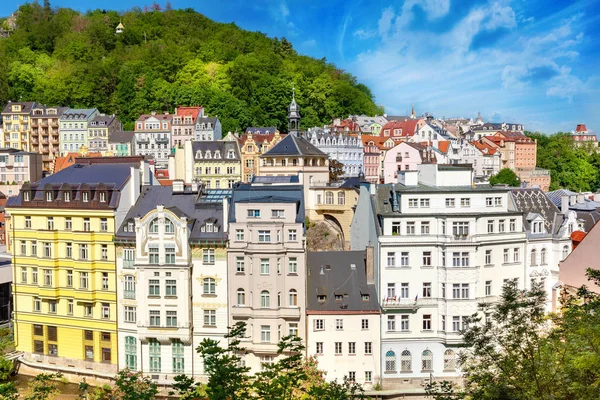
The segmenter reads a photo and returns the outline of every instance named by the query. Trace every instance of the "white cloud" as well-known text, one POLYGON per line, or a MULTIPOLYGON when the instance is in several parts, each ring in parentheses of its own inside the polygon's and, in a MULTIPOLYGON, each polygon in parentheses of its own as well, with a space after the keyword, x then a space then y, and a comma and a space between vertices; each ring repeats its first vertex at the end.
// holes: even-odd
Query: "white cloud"
POLYGON ((392 22, 395 16, 395 12, 394 12, 393 8, 389 7, 384 9, 382 13, 381 17, 378 22, 378 30, 379 34, 382 38, 386 38, 388 35, 392 26, 392 22))
POLYGON ((368 39, 373 37, 377 35, 377 32, 375 31, 367 31, 363 29, 357 29, 353 34, 353 36, 355 36, 359 38, 360 39, 368 39))

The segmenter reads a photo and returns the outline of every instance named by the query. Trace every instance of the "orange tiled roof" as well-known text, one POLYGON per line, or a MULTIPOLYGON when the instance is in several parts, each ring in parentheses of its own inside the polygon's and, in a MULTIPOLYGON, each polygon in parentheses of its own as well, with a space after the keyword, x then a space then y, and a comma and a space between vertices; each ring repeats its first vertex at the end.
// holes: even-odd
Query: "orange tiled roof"
POLYGON ((448 152, 450 141, 439 141, 437 147, 440 152, 444 153, 444 154, 448 152))
POLYGON ((400 135, 406 137, 411 137, 415 135, 417 125, 419 121, 418 119, 409 119, 411 120, 399 121, 391 121, 385 124, 380 131, 380 135, 382 136, 384 135, 384 131, 389 129, 389 137, 394 137, 394 129, 401 129, 402 131, 400 135))
POLYGON ((496 153, 497 149, 489 144, 481 141, 474 141, 470 143, 483 153, 492 155, 496 153))
POLYGON ((89 152, 84 156, 77 152, 69 152, 63 157, 57 157, 55 160, 53 174, 67 168, 75 163, 76 158, 87 157, 102 157, 102 154, 98 152, 89 152))

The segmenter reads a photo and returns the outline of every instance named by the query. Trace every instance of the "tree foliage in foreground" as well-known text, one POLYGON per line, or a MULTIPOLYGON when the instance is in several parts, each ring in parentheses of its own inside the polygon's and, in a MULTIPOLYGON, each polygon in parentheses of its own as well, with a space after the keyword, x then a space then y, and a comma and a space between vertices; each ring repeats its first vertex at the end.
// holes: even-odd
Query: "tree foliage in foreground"
POLYGON ((501 184, 505 184, 511 187, 520 187, 520 181, 517 175, 510 168, 504 168, 499 171, 499 173, 490 177, 490 184, 492 185, 501 184))
POLYGON ((46 104, 76 107, 96 107, 106 113, 116 113, 128 129, 141 113, 171 111, 178 105, 203 105, 209 115, 218 115, 225 131, 255 126, 276 126, 283 132, 287 131, 286 112, 291 99, 292 84, 296 89, 296 99, 301 109, 303 127, 318 126, 330 122, 333 117, 346 117, 350 114, 382 114, 383 110, 374 103, 372 93, 353 76, 339 69, 324 59, 315 59, 298 54, 286 38, 269 38, 264 33, 244 31, 234 24, 218 23, 191 9, 174 10, 169 7, 134 8, 124 13, 99 9, 82 14, 69 8, 52 8, 48 2, 47 7, 33 1, 19 7, 18 26, 9 38, 0 39, 0 107, 9 100, 36 101, 46 104), (121 20, 126 29, 122 34, 115 34, 115 29, 121 20))
MULTIPOLYGON (((481 304, 479 313, 473 316, 471 327, 462 334, 466 349, 461 355, 460 362, 465 377, 463 386, 455 386, 448 382, 435 382, 425 389, 437 400, 463 399, 492 400, 590 400, 600 398, 600 296, 583 287, 574 295, 564 292, 564 298, 560 314, 546 314, 544 309, 547 296, 539 284, 528 291, 521 291, 513 281, 504 286, 502 299, 498 305, 481 304), (487 314, 488 322, 484 321, 487 314)), ((600 272, 589 270, 588 275, 596 284, 600 284, 600 272)))

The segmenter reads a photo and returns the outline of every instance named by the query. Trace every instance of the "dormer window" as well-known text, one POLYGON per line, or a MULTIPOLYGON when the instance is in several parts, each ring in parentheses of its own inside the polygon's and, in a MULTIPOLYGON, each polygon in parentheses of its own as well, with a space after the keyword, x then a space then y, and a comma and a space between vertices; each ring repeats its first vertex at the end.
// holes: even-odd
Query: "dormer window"
POLYGON ((64 193, 64 201, 66 202, 70 202, 70 191, 69 193, 68 191, 64 193))
POLYGON ((82 193, 82 201, 85 202, 89 202, 89 191, 88 193, 87 191, 82 193))
POLYGON ((130 232, 134 232, 134 223, 131 221, 130 220, 127 224, 126 231, 130 232))
POLYGON ((320 303, 324 303, 326 300, 326 295, 317 295, 318 302, 320 303))
POLYGON ((218 151, 215 151, 215 155, 214 157, 215 159, 219 159, 221 158, 220 151, 216 150, 218 151))
POLYGON ((106 193, 104 192, 100 192, 99 195, 99 201, 103 203, 106 203, 106 193))
POLYGON ((199 149, 196 153, 196 159, 202 159, 202 154, 200 150, 199 149))
POLYGON ((27 191, 23 193, 23 197, 24 201, 30 201, 30 192, 27 191))
POLYGON ((52 197, 52 192, 48 191, 46 193, 46 200, 47 202, 51 202, 53 200, 52 197))
POLYGON ((370 300, 370 295, 368 294, 362 294, 362 301, 367 302, 370 300))
POLYGON ((233 150, 229 150, 228 153, 227 158, 229 159, 233 159, 235 156, 235 154, 233 150))
POLYGON ((209 149, 208 151, 206 151, 205 159, 206 157, 206 159, 210 159, 211 157, 211 153, 209 149))

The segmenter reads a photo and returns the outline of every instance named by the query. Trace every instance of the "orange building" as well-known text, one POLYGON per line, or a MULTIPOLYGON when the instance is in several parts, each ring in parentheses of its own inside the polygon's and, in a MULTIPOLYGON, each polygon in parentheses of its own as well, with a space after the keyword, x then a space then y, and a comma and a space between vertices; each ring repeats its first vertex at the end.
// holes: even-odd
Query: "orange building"
POLYGON ((240 147, 241 163, 242 172, 241 177, 243 182, 251 182, 253 176, 257 176, 260 159, 260 156, 264 154, 282 139, 286 135, 281 135, 276 129, 274 133, 261 133, 248 131, 237 139, 240 147))

